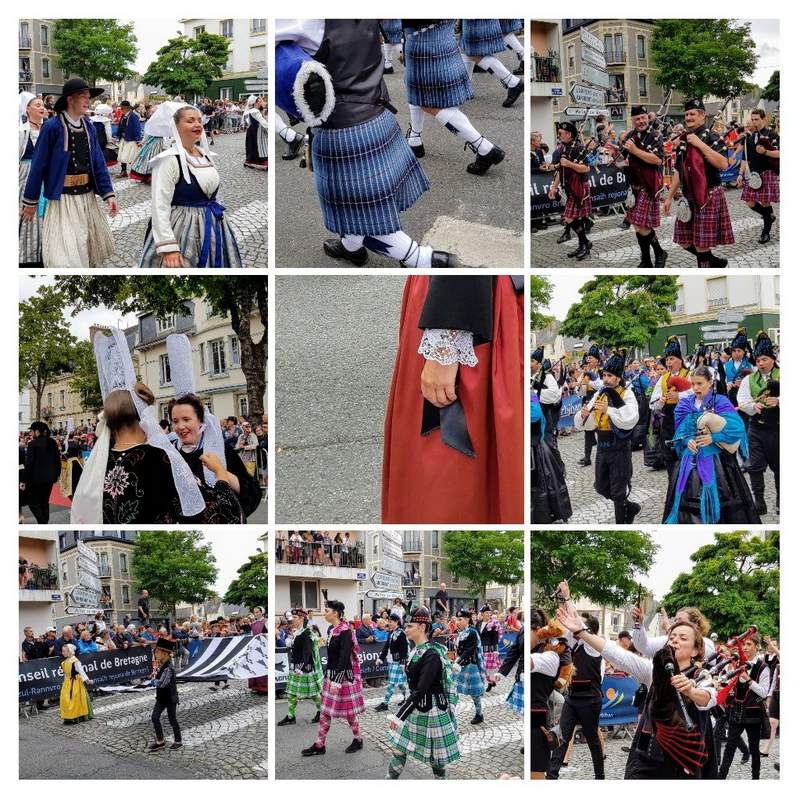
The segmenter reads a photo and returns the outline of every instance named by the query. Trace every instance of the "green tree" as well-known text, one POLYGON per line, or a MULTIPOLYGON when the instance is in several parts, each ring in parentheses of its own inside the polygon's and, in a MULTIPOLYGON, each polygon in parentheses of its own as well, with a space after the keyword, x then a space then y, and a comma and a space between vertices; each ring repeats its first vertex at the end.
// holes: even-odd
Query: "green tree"
POLYGON ((568 580, 571 595, 607 605, 620 605, 635 599, 637 595, 639 582, 652 566, 658 549, 649 534, 638 531, 534 531, 531 535, 531 573, 534 603, 547 606, 549 599, 561 580, 568 580))
POLYGON ((213 585, 218 573, 210 544, 203 543, 202 533, 195 531, 140 531, 134 543, 131 566, 137 589, 147 589, 152 597, 159 601, 160 605, 169 609, 173 620, 175 619, 175 608, 178 603, 200 603, 207 599, 213 591, 213 585))
POLYGON ((446 569, 458 576, 467 580, 470 589, 484 597, 487 583, 510 585, 520 582, 523 578, 524 541, 522 531, 453 531, 444 533, 443 542, 446 569))
POLYGON ((744 530, 728 533, 717 533, 713 544, 703 545, 691 555, 693 565, 691 572, 678 575, 661 604, 673 615, 677 609, 686 606, 696 606, 709 620, 712 628, 721 638, 739 634, 752 624, 756 625, 762 634, 773 636, 779 632, 780 594, 779 531, 768 531, 763 541, 760 535, 744 530))
POLYGON ((173 96, 177 94, 187 97, 203 94, 210 83, 214 80, 222 77, 224 65, 228 62, 229 40, 224 36, 203 32, 194 38, 183 35, 170 39, 157 52, 157 57, 149 66, 142 78, 143 82, 160 87, 169 95, 173 96))
POLYGON ((63 294, 51 286, 42 286, 37 293, 19 304, 19 385, 20 391, 27 384, 34 393, 36 402, 35 415, 37 420, 42 420, 42 400, 47 385, 70 368, 76 341, 63 316, 65 302, 63 294))
POLYGON ((650 44, 653 64, 657 68, 652 80, 663 87, 673 85, 686 97, 722 97, 746 93, 750 84, 748 79, 756 68, 757 58, 755 43, 751 37, 749 24, 727 19, 659 19, 654 22, 650 44))
POLYGON ((780 98, 780 70, 774 70, 761 94, 762 99, 768 101, 779 102, 780 98))
POLYGON ((103 404, 102 397, 92 343, 87 340, 77 341, 73 350, 71 376, 69 388, 80 396, 83 409, 89 411, 97 411, 101 409, 103 404))
POLYGON ((671 319, 668 309, 677 299, 677 280, 674 276, 616 275, 601 275, 592 279, 580 288, 581 300, 570 307, 560 330, 561 335, 587 339, 612 348, 627 347, 645 347, 660 325, 668 324, 671 319))
POLYGON ((531 276, 530 281, 530 321, 531 329, 535 331, 545 328, 554 318, 541 310, 546 308, 552 299, 553 285, 549 278, 542 276, 531 276))
POLYGON ((266 552, 259 552, 249 557, 247 561, 238 569, 236 578, 232 580, 222 600, 227 604, 241 605, 251 609, 256 606, 266 607, 268 596, 268 560, 266 552))
POLYGON ((214 312, 228 318, 240 345, 240 365, 246 380, 249 412, 252 420, 260 422, 260 417, 264 412, 264 395, 266 391, 267 328, 267 276, 220 277, 174 276, 71 276, 60 276, 55 281, 74 306, 74 313, 102 305, 117 309, 123 313, 140 313, 150 311, 162 317, 172 313, 184 313, 184 304, 188 298, 199 296, 210 304, 214 312), (251 328, 251 315, 256 312, 265 330, 259 339, 254 338, 251 328))
POLYGON ((56 53, 56 64, 64 70, 66 75, 83 77, 93 88, 98 80, 121 81, 131 77, 134 73, 131 67, 138 53, 133 23, 121 25, 114 19, 71 19, 63 18, 56 21, 53 37, 53 47, 56 53))

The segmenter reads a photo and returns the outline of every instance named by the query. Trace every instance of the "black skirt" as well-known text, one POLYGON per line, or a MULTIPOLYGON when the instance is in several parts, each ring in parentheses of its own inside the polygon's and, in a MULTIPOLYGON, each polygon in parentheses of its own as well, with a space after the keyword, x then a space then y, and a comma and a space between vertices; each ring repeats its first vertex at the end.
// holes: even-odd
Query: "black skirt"
MULTIPOLYGON (((762 523, 756 510, 750 489, 739 466, 735 455, 722 451, 719 456, 714 458, 714 465, 720 504, 720 515, 719 524, 762 523)), ((702 524, 700 513, 700 497, 702 486, 696 469, 692 469, 680 502, 677 524, 702 524)), ((667 522, 675 500, 675 490, 681 467, 677 464, 670 477, 669 485, 662 522, 667 522)))
POLYGON ((565 469, 559 452, 548 441, 535 443, 532 436, 531 457, 531 519, 533 523, 549 523, 559 520, 566 522, 573 514, 569 495, 565 480, 565 469))

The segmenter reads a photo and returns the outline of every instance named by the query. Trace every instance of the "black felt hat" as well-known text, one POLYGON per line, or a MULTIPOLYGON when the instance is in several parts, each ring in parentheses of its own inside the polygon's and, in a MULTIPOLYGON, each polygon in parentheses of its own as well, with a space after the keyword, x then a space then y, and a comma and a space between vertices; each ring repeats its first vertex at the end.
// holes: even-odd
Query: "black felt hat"
POLYGON ((90 87, 84 79, 80 78, 70 78, 63 84, 61 96, 55 101, 54 108, 56 112, 65 111, 67 104, 67 98, 72 95, 85 90, 89 90, 91 99, 104 93, 104 89, 100 87, 90 87))
POLYGON ((685 111, 693 110, 693 109, 705 111, 705 106, 701 98, 692 98, 685 101, 684 108, 685 111))

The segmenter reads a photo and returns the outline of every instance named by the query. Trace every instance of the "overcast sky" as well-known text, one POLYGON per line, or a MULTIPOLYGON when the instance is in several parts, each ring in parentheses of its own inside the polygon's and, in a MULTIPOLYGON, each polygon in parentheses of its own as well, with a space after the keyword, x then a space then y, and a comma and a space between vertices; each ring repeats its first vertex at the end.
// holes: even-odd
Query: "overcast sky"
POLYGON ((682 532, 661 528, 650 531, 651 537, 660 548, 655 558, 654 564, 646 578, 642 580, 642 584, 651 590, 657 600, 662 598, 669 590, 674 579, 682 572, 690 572, 692 565, 691 556, 700 546, 714 542, 714 533, 705 528, 682 532))
POLYGON ((210 544, 215 557, 218 576, 215 586, 216 591, 221 597, 226 592, 232 580, 237 576, 237 572, 240 566, 245 563, 250 556, 256 554, 264 544, 258 538, 264 531, 255 526, 235 526, 237 527, 206 529, 203 532, 204 541, 210 544))
POLYGON ((178 32, 183 33, 184 26, 176 19, 139 19, 134 21, 134 31, 137 38, 137 44, 139 51, 133 68, 142 75, 155 58, 157 50, 165 44, 167 40, 176 36, 178 32))
POLYGON ((751 29, 751 36, 756 44, 758 59, 757 68, 751 80, 759 86, 764 87, 773 71, 781 67, 780 51, 779 19, 748 19, 742 21, 750 23, 751 29))
POLYGON ((556 275, 548 276, 553 286, 552 299, 545 312, 560 321, 564 320, 570 306, 579 299, 579 289, 593 276, 586 274, 580 274, 572 271, 562 270, 556 275))

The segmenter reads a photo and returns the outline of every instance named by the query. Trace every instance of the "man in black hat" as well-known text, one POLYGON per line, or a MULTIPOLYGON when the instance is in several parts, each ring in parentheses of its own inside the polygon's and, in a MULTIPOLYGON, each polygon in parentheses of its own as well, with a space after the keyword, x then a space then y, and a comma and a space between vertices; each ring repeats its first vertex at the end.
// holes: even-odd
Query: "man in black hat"
POLYGON ((653 127, 648 131, 650 125, 649 114, 644 106, 638 105, 631 108, 631 121, 634 128, 621 141, 619 156, 626 159, 625 165, 629 186, 636 204, 627 209, 625 219, 634 227, 641 253, 641 259, 637 268, 665 267, 667 255, 659 244, 655 231, 660 225, 659 199, 663 181, 663 165, 664 145, 662 135, 653 127), (655 266, 650 255, 651 246, 655 257, 655 266))
POLYGON ((611 354, 603 366, 603 388, 575 415, 574 422, 576 429, 597 431, 598 450, 595 467, 595 492, 614 502, 615 523, 630 524, 641 509, 640 505, 627 499, 630 493, 633 470, 631 444, 632 432, 639 418, 637 399, 632 389, 625 386, 624 374, 626 351, 611 354))
POLYGON ((165 709, 173 732, 174 742, 169 748, 176 751, 182 747, 182 736, 176 713, 179 700, 175 671, 171 660, 175 649, 175 642, 165 638, 159 638, 155 644, 154 655, 158 667, 153 682, 156 687, 156 700, 151 717, 157 740, 148 748, 148 752, 155 752, 167 747, 160 719, 165 709))
POLYGON ((728 168, 726 141, 707 126, 705 106, 700 98, 694 98, 685 102, 685 132, 678 140, 675 168, 667 197, 664 203, 664 214, 669 215, 673 200, 680 189, 687 202, 691 215, 688 221, 682 221, 680 213, 675 223, 673 241, 695 256, 700 268, 724 268, 728 263, 726 259, 715 256, 711 250, 714 246, 733 244, 735 240, 726 200, 721 182, 720 172, 728 168))
POLYGON ((548 196, 553 201, 556 197, 559 185, 563 185, 567 195, 567 201, 564 213, 565 231, 559 239, 559 243, 567 240, 569 228, 575 231, 579 241, 578 250, 568 253, 568 257, 581 261, 589 257, 592 245, 587 236, 592 227, 591 216, 592 211, 591 192, 588 178, 589 166, 585 163, 588 150, 578 142, 578 130, 573 122, 560 122, 558 126, 559 145, 554 153, 553 163, 560 166, 555 170, 548 196))
POLYGON ((60 454, 56 443, 51 437, 49 428, 44 422, 34 421, 30 426, 32 437, 26 448, 25 457, 25 483, 20 485, 20 489, 25 491, 29 507, 37 522, 46 525, 49 521, 49 500, 53 485, 60 479, 61 465, 60 454))
POLYGON ((66 81, 54 108, 56 114, 45 122, 40 131, 23 194, 21 217, 25 221, 31 221, 37 212, 41 194, 47 201, 42 227, 43 261, 45 267, 99 267, 114 251, 114 243, 108 222, 95 198, 96 194, 105 202, 110 217, 116 216, 118 208, 111 180, 94 125, 88 120, 89 100, 103 92, 101 88, 91 88, 80 77, 66 81))
POLYGON ((531 372, 533 383, 533 390, 537 393, 546 421, 546 435, 553 445, 557 447, 557 439, 556 435, 561 406, 561 390, 552 372, 552 363, 544 357, 543 347, 538 347, 531 353, 531 372))
POLYGON ((122 115, 119 122, 117 137, 119 141, 118 159, 121 165, 120 178, 128 178, 127 165, 135 161, 138 155, 140 144, 143 137, 143 128, 139 117, 128 100, 123 100, 120 104, 122 115))
MULTIPOLYGON (((589 349, 584 355, 581 363, 582 375, 579 386, 579 391, 582 396, 582 406, 590 403, 597 391, 603 388, 603 383, 599 373, 601 351, 597 344, 592 344, 589 349)), ((595 430, 584 430, 584 457, 577 462, 581 466, 591 466, 592 460, 592 451, 597 441, 595 430)))

